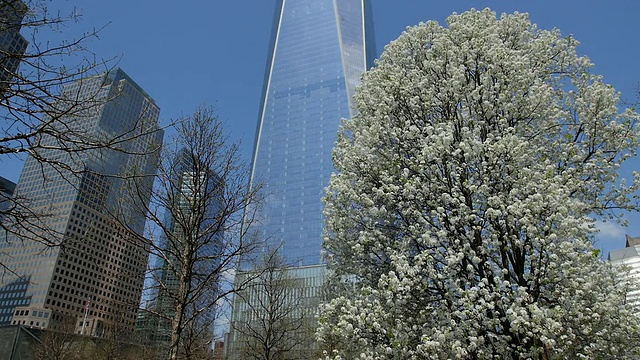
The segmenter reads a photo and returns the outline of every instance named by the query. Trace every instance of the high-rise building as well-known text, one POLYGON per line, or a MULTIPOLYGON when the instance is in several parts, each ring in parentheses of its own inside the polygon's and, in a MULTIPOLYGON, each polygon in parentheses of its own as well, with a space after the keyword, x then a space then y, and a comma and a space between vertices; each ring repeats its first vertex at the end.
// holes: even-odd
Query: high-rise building
POLYGON ((4 94, 16 72, 27 48, 28 42, 20 33, 23 19, 27 11, 27 6, 20 0, 3 0, 0 4, 0 94, 4 94))
MULTIPOLYGON (((288 333, 276 346, 289 349, 286 358, 307 358, 316 351, 309 342, 299 340, 309 338, 309 327, 320 299, 320 290, 326 275, 321 253, 323 238, 323 199, 333 169, 332 153, 342 118, 352 118, 353 112, 352 97, 362 75, 372 64, 375 55, 370 4, 369 0, 279 0, 277 4, 265 77, 253 158, 251 179, 252 184, 265 183, 266 200, 256 219, 258 224, 254 225, 259 240, 266 240, 269 250, 278 249, 287 267, 281 270, 290 278, 285 303, 271 302, 270 297, 260 291, 258 280, 249 280, 249 285, 234 296, 229 349, 232 358, 241 358, 249 348, 255 349, 257 338, 269 338, 268 330, 255 322, 282 314, 264 313, 293 301, 301 308, 284 317, 303 315, 305 321, 281 334, 288 333), (258 329, 252 336, 250 331, 241 331, 248 328, 258 329)), ((255 277, 257 273, 239 272, 236 277, 236 283, 255 277)), ((241 265, 241 270, 249 270, 252 266, 245 261, 241 265)))
POLYGON ((372 63, 375 53, 369 0, 280 0, 277 5, 260 111, 252 167, 252 183, 264 182, 267 196, 263 211, 259 214, 258 237, 268 240, 271 248, 280 247, 281 254, 293 265, 315 265, 321 263, 321 249, 323 238, 323 195, 333 170, 332 152, 342 118, 352 118, 352 97, 363 73, 372 63))
POLYGON ((15 190, 16 184, 13 182, 1 176, 0 177, 0 221, 2 221, 2 216, 6 210, 10 207, 10 200, 12 197, 15 190))
POLYGON ((146 340, 157 345, 169 344, 171 339, 172 321, 176 313, 176 300, 179 296, 180 282, 180 272, 186 259, 182 256, 189 256, 194 272, 192 279, 192 289, 203 289, 190 294, 188 298, 194 302, 187 310, 187 316, 191 316, 194 305, 201 314, 194 317, 200 328, 211 327, 216 310, 208 305, 216 295, 217 285, 216 278, 207 278, 220 264, 221 241, 223 234, 205 228, 215 225, 221 219, 220 204, 224 184, 218 175, 198 162, 197 155, 184 148, 177 154, 170 169, 170 173, 161 175, 170 177, 168 181, 165 213, 163 229, 155 256, 157 261, 150 266, 152 273, 149 286, 148 302, 145 309, 140 312, 137 328, 145 334, 146 340), (192 254, 183 254, 188 244, 188 251, 194 250, 192 254), (193 239, 197 239, 196 243, 185 244, 193 239), (188 234, 195 231, 203 233, 188 234), (200 229, 195 229, 197 223, 200 229), (207 283, 203 279, 209 279, 207 283))
POLYGON ((0 299, 0 307, 6 311, 0 315, 0 324, 20 324, 47 329, 54 321, 74 324, 76 331, 87 335, 102 336, 109 328, 132 329, 141 295, 148 256, 147 250, 128 240, 143 234, 145 218, 139 207, 121 201, 127 194, 127 184, 130 174, 144 174, 138 188, 144 195, 142 201, 148 201, 163 135, 158 126, 159 109, 152 98, 122 70, 116 69, 106 73, 76 81, 65 86, 61 97, 94 103, 82 115, 61 119, 56 126, 65 126, 66 139, 43 136, 40 140, 44 146, 41 154, 58 166, 29 157, 22 172, 15 193, 22 199, 29 199, 32 212, 45 214, 42 230, 37 228, 20 236, 10 235, 0 242, 0 262, 15 273, 5 273, 0 280, 1 292, 11 295, 0 299), (110 148, 92 148, 77 152, 79 139, 90 140, 121 139, 110 148), (134 234, 119 224, 125 224, 138 234, 134 234), (118 212, 119 220, 112 218, 118 212), (49 246, 58 242, 62 246, 49 246))
MULTIPOLYGON (((632 280, 631 286, 640 280, 640 237, 632 237, 626 234, 626 239, 625 248, 613 250, 609 254, 608 259, 612 264, 626 266, 626 277, 632 280)), ((631 288, 627 295, 627 301, 635 307, 640 312, 640 289, 636 285, 631 288)))

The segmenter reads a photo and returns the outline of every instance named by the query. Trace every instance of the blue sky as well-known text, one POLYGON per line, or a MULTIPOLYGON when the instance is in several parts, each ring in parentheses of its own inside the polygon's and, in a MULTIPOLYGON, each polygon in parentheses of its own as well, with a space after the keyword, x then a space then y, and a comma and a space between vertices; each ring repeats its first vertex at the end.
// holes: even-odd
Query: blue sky
MULTIPOLYGON (((57 0, 46 3, 53 10, 60 9, 64 12, 75 7, 82 15, 82 20, 62 29, 62 36, 72 38, 85 31, 107 25, 100 33, 99 39, 90 41, 87 46, 100 58, 118 57, 119 65, 155 99, 161 110, 161 121, 166 124, 169 120, 191 112, 200 104, 213 104, 227 125, 232 138, 242 140, 244 156, 248 160, 252 151, 275 0, 185 0, 180 2, 161 0, 115 0, 105 1, 57 0)), ((640 20, 640 0, 611 0, 607 1, 585 0, 504 0, 500 1, 372 0, 377 52, 381 53, 385 45, 399 36, 406 27, 433 19, 443 24, 450 13, 489 7, 499 13, 528 12, 533 22, 543 29, 559 28, 563 34, 571 34, 580 42, 579 53, 590 57, 595 64, 594 72, 603 75, 605 80, 621 92, 624 99, 636 101, 637 87, 640 81, 638 37, 640 33, 637 25, 640 20)), ((624 246, 624 232, 640 236, 640 217, 633 216, 628 230, 609 224, 603 226, 596 245, 606 251, 624 246)), ((1 175, 17 182, 22 165, 22 161, 3 159, 1 175)), ((637 170, 640 159, 634 159, 627 168, 637 170)))

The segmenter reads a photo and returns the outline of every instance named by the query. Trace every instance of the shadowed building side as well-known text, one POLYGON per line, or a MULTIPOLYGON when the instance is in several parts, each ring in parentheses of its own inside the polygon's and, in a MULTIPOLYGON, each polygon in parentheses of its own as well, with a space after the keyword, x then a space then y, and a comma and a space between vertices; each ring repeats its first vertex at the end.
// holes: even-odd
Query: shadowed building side
POLYGON ((22 22, 28 9, 22 0, 3 0, 0 4, 0 96, 5 96, 13 79, 14 79, 22 58, 23 58, 29 43, 20 33, 22 22))

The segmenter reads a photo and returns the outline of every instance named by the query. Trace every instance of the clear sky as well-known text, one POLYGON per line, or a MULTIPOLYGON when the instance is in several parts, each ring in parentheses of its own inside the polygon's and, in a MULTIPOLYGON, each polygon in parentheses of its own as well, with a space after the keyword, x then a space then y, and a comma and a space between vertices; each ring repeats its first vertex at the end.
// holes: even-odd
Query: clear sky
MULTIPOLYGON (((244 158, 249 159, 252 151, 260 98, 273 16, 275 0, 184 0, 179 2, 163 0, 118 0, 102 1, 60 0, 45 2, 53 10, 62 9, 63 13, 75 7, 82 15, 82 20, 61 29, 61 35, 71 39, 83 31, 108 25, 100 32, 99 39, 90 41, 87 46, 100 58, 119 57, 118 65, 152 96, 161 109, 162 123, 193 111, 197 105, 214 104, 234 139, 241 139, 244 158)), ((580 43, 579 53, 590 57, 595 64, 594 71, 621 92, 624 99, 634 102, 640 81, 639 46, 640 1, 634 0, 502 0, 498 1, 428 0, 372 0, 377 53, 381 53, 385 45, 399 36, 406 27, 430 20, 444 24, 447 16, 454 12, 463 12, 471 8, 481 9, 488 7, 499 13, 528 12, 533 22, 543 29, 559 28, 566 35, 572 34, 580 43)), ((603 225, 596 246, 606 251, 624 246, 624 233, 640 237, 640 217, 632 216, 628 230, 609 224, 603 225)), ((22 161, 2 159, 0 175, 17 182, 22 167, 22 161)), ((637 170, 640 160, 635 158, 626 170, 637 170)))

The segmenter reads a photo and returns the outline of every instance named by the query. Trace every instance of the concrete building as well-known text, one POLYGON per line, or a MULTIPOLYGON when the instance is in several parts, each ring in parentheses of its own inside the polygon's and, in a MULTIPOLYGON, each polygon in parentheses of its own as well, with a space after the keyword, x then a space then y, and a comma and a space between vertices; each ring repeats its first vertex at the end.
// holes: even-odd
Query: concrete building
POLYGON ((0 308, 12 310, 0 318, 0 325, 9 324, 48 328, 54 323, 75 322, 76 332, 101 337, 108 329, 132 330, 141 295, 148 256, 147 250, 129 240, 143 234, 145 217, 137 207, 120 201, 127 198, 127 176, 135 172, 146 175, 138 187, 148 200, 164 131, 158 128, 159 109, 152 98, 121 69, 114 70, 68 84, 64 87, 62 99, 71 96, 94 103, 82 115, 63 119, 58 124, 67 128, 68 139, 43 136, 41 142, 52 147, 40 153, 58 164, 43 163, 32 157, 28 158, 15 191, 17 196, 28 200, 32 211, 43 214, 42 227, 16 235, 10 235, 0 243, 0 262, 16 273, 5 273, 0 280, 0 292, 8 296, 0 298, 0 308), (112 148, 97 148, 76 152, 78 139, 110 139, 119 137, 125 139, 112 148), (117 222, 112 215, 119 211, 117 222), (128 230, 118 224, 128 224, 128 230))
MULTIPOLYGON (((609 253, 608 260, 613 264, 626 266, 628 270, 627 276, 637 281, 640 281, 640 237, 632 237, 626 234, 626 239, 625 248, 614 250, 609 253)), ((635 288, 627 293, 627 301, 632 304, 640 310, 640 288, 635 288)))
POLYGON ((238 282, 247 284, 245 288, 234 296, 231 324, 232 328, 228 338, 229 346, 225 349, 229 359, 259 358, 266 355, 265 348, 269 348, 273 357, 285 359, 310 359, 322 357, 315 345, 316 311, 322 299, 322 289, 326 276, 326 266, 322 264, 272 270, 267 270, 262 273, 250 272, 241 272, 236 275, 238 282))

